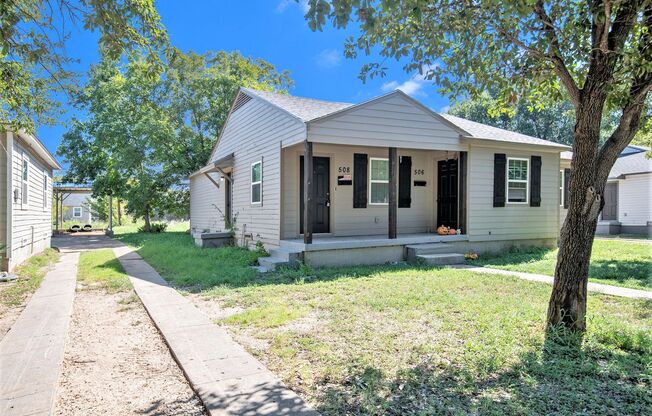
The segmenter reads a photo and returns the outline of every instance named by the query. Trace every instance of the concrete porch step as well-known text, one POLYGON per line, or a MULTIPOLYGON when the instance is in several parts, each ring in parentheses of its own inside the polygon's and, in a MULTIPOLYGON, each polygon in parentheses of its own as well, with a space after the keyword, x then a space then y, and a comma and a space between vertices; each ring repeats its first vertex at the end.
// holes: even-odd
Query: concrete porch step
POLYGON ((271 271, 275 270, 279 266, 289 266, 290 262, 284 259, 275 257, 259 257, 258 260, 259 266, 263 268, 267 271, 271 271))
POLYGON ((456 246, 446 243, 436 242, 438 243, 429 243, 406 245, 406 255, 408 261, 415 261, 418 255, 435 254, 450 253, 456 251, 456 246))
POLYGON ((416 256, 417 259, 429 265, 449 265, 460 264, 464 263, 465 259, 464 255, 459 253, 439 253, 437 254, 421 254, 416 256))
POLYGON ((302 252, 288 247, 280 247, 278 248, 274 248, 270 250, 270 256, 273 257, 285 260, 291 264, 295 263, 301 259, 302 252))

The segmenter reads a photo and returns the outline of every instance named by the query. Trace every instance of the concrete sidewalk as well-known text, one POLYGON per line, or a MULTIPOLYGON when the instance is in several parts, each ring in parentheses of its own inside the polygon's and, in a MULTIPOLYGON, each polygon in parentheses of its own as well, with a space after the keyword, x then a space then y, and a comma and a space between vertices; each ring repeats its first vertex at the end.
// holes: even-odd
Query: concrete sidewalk
POLYGON ((192 387, 200 397, 211 415, 318 415, 298 395, 288 388, 262 364, 236 343, 224 329, 212 323, 208 317, 189 301, 168 285, 154 269, 129 247, 123 246, 113 250, 123 266, 144 306, 161 333, 192 387))
MULTIPOLYGON (((650 291, 633 289, 615 286, 589 282, 587 287, 588 291, 629 298, 648 299, 652 299, 652 292, 650 291)), ((521 279, 540 282, 552 285, 554 278, 550 276, 537 274, 513 271, 498 269, 468 265, 451 266, 455 268, 467 269, 474 272, 513 276, 521 279)))
POLYGON ((0 342, 0 415, 6 416, 49 415, 52 408, 64 353, 64 348, 75 294, 77 267, 80 253, 64 253, 54 268, 45 276, 41 285, 34 294, 10 330, 0 342))

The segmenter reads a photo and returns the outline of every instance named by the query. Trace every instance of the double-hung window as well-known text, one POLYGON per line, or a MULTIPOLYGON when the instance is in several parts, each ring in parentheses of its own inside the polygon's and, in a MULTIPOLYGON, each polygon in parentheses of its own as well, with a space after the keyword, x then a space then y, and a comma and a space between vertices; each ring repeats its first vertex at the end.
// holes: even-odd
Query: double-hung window
POLYGON ((564 207, 564 170, 560 170, 560 174, 559 176, 560 180, 559 185, 559 196, 560 206, 564 207))
POLYGON ((515 204, 525 204, 528 202, 529 190, 529 159, 517 158, 508 158, 507 163, 507 202, 515 204))
POLYGON ((73 217, 76 218, 81 218, 82 216, 82 207, 73 207, 73 217))
POLYGON ((48 178, 46 170, 43 170, 43 208, 46 209, 48 205, 48 178))
POLYGON ((28 203, 29 181, 29 160, 27 156, 23 154, 22 168, 21 179, 21 183, 22 205, 26 207, 28 203))
POLYGON ((251 204, 260 204, 262 201, 262 161, 258 161, 251 165, 251 204))
POLYGON ((370 195, 369 200, 371 205, 384 205, 389 203, 389 159, 374 158, 370 158, 370 184, 369 191, 370 195))

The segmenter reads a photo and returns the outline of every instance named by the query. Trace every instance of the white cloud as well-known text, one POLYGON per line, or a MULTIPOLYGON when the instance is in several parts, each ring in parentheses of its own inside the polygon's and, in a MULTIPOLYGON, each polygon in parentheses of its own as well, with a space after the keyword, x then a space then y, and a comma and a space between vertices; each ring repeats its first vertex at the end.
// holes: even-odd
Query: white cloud
POLYGON ((414 74, 411 78, 401 83, 395 80, 389 81, 382 84, 381 89, 382 91, 387 92, 398 89, 411 96, 415 97, 419 96, 424 97, 428 96, 422 89, 426 86, 431 85, 433 81, 425 79, 431 68, 431 67, 423 66, 423 75, 418 73, 414 74))
POLYGON ((329 68, 333 68, 341 65, 342 61, 342 55, 340 51, 336 49, 325 49, 315 56, 315 61, 319 67, 328 69, 329 68))
POLYGON ((309 8, 308 0, 298 0, 300 1, 292 0, 282 0, 277 4, 276 11, 278 13, 283 13, 288 7, 293 5, 297 6, 301 9, 304 14, 308 12, 309 8))
POLYGON ((447 106, 443 106, 439 111, 441 113, 448 113, 449 109, 450 109, 450 105, 445 105, 447 106))
POLYGON ((381 90, 385 92, 393 91, 398 89, 411 96, 426 96, 427 94, 421 90, 426 85, 426 81, 414 77, 400 84, 398 81, 390 81, 385 83, 381 86, 381 90))

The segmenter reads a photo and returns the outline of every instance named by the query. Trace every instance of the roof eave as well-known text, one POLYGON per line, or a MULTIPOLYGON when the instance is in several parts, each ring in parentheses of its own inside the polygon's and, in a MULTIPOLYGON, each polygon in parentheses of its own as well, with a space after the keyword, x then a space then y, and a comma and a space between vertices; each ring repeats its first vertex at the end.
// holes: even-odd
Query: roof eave
POLYGON ((530 146, 534 146, 546 148, 551 149, 558 151, 565 151, 571 148, 569 146, 551 142, 549 143, 551 144, 531 143, 508 140, 503 140, 491 138, 477 137, 468 135, 470 136, 462 136, 461 138, 465 140, 469 140, 479 142, 483 142, 490 141, 494 143, 512 144, 530 146))
POLYGON ((23 130, 21 130, 16 133, 20 138, 26 142, 28 146, 48 164, 52 169, 56 170, 60 170, 61 166, 56 159, 43 144, 39 139, 23 130))

